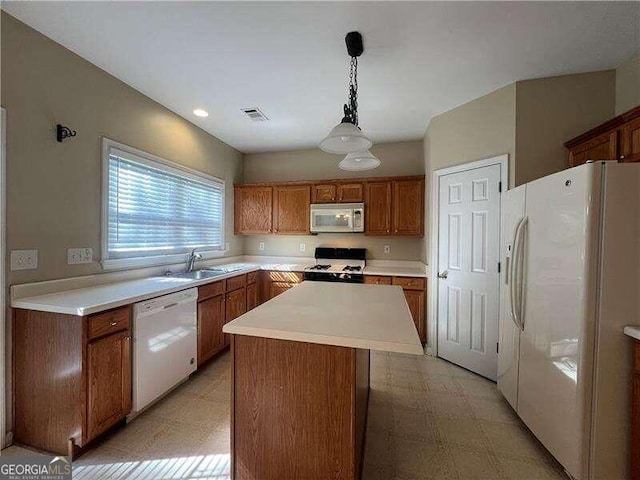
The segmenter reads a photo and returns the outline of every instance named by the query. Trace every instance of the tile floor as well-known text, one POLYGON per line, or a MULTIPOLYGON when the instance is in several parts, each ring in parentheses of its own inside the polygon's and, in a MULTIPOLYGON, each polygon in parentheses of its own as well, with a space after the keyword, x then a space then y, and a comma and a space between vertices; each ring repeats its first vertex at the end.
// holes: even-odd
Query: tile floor
MULTIPOLYGON (((371 389, 363 480, 476 479, 514 479, 523 480, 546 479, 566 479, 560 466, 527 430, 497 391, 495 384, 440 359, 372 352, 371 389)), ((192 378, 129 425, 74 462, 73 478, 91 480, 114 479, 159 480, 225 480, 229 478, 229 354, 224 354, 210 363, 192 378)), ((15 455, 31 453, 18 447, 10 447, 1 454, 15 455)))

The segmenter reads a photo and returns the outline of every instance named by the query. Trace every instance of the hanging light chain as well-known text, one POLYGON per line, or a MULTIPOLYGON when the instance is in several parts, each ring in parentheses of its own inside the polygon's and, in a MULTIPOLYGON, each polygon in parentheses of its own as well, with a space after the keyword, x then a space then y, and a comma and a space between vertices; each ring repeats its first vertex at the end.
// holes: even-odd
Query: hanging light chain
POLYGON ((349 100, 352 119, 354 125, 358 126, 358 104, 357 100, 358 86, 357 71, 358 61, 357 57, 351 57, 350 67, 349 88, 349 100))

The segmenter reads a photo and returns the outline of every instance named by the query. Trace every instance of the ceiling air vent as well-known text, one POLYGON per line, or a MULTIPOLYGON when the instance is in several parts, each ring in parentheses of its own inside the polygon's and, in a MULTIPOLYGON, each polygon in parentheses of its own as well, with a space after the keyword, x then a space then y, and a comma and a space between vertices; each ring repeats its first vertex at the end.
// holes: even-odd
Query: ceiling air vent
POLYGON ((265 114, 258 109, 258 108, 253 107, 251 108, 243 108, 242 110, 252 121, 259 122, 267 121, 268 119, 265 114))

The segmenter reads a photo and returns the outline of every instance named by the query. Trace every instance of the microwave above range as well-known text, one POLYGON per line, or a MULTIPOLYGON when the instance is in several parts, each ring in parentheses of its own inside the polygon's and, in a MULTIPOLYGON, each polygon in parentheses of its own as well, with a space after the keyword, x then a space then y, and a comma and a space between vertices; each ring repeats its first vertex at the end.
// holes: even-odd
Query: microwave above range
POLYGON ((312 204, 310 208, 310 231, 313 233, 334 233, 357 232, 364 232, 364 203, 346 203, 344 204, 312 204))

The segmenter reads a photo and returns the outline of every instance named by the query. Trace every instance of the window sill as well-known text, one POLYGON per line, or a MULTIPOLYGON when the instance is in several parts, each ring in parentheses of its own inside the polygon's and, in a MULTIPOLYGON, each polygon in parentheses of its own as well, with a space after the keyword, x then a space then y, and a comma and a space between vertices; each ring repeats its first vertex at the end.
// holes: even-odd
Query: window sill
MULTIPOLYGON (((147 267, 167 265, 172 265, 182 263, 187 263, 189 254, 174 254, 172 255, 165 255, 133 258, 113 259, 103 260, 101 263, 103 270, 120 270, 143 267, 147 267)), ((225 257, 229 250, 210 250, 196 252, 201 255, 203 260, 225 257)))

